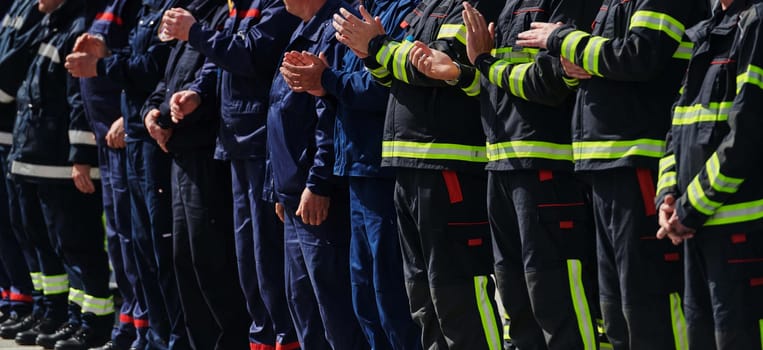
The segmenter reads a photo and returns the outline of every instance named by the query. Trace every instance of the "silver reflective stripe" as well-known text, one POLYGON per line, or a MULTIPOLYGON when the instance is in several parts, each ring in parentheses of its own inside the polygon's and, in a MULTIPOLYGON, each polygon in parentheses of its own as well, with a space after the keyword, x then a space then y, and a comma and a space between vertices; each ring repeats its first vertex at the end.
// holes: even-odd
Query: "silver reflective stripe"
POLYGON ((68 135, 70 144, 80 144, 91 145, 95 146, 96 142, 94 133, 88 131, 74 130, 69 130, 68 135))
POLYGON ((20 16, 17 16, 13 22, 11 26, 15 28, 13 29, 19 30, 23 27, 24 21, 24 17, 20 16))
POLYGON ((13 135, 12 133, 4 132, 0 132, 0 145, 12 145, 13 141, 13 135))
POLYGON ((0 89, 0 103, 4 103, 7 104, 13 102, 15 99, 15 97, 11 95, 4 91, 5 90, 0 89))
POLYGON ((82 308, 82 313, 90 312, 98 316, 102 316, 110 314, 114 312, 114 306, 113 297, 101 298, 95 297, 91 295, 85 294, 84 297, 84 302, 82 308))
MULTIPOLYGON (((11 166, 11 173, 17 175, 54 179, 72 179, 72 166, 54 166, 30 164, 14 160, 11 166)), ((90 177, 93 179, 100 179, 100 170, 96 167, 92 167, 90 171, 90 177)))
POLYGON ((41 43, 38 51, 38 55, 49 58, 52 62, 56 63, 60 63, 60 58, 58 50, 56 47, 48 43, 41 43))

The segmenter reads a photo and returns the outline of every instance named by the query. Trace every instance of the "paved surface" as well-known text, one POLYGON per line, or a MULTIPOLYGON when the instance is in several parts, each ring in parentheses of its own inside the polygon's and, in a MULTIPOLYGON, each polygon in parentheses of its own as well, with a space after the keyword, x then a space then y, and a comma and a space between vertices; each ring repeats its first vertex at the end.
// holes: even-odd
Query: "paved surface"
POLYGON ((33 350, 42 349, 42 347, 36 346, 19 346, 12 340, 8 340, 0 339, 0 349, 5 350, 33 350))

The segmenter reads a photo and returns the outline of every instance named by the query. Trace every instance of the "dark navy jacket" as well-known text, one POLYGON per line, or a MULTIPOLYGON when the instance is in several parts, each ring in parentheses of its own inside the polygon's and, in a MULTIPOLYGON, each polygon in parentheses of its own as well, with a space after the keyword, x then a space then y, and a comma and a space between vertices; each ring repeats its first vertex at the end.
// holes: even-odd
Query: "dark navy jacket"
POLYGON ((222 31, 216 32, 195 24, 191 29, 188 42, 207 57, 204 73, 191 88, 202 96, 204 100, 211 98, 218 90, 221 102, 222 121, 220 125, 215 156, 219 159, 265 158, 267 105, 271 82, 280 62, 281 54, 295 28, 300 23, 298 18, 286 12, 282 0, 236 0, 222 31), (218 81, 216 66, 222 69, 218 81))
POLYGON ((85 117, 79 90, 79 81, 71 76, 64 67, 64 59, 71 51, 78 36, 85 32, 84 0, 67 0, 61 7, 43 19, 40 35, 41 42, 17 96, 19 109, 15 124, 13 145, 9 157, 12 177, 37 182, 71 182, 71 172, 72 164, 87 164, 93 166, 90 176, 94 179, 99 178, 95 139, 85 117))
MULTIPOLYGON (((141 114, 145 115, 154 108, 160 110, 161 114, 158 122, 161 127, 174 129, 172 135, 167 144, 169 151, 176 154, 190 151, 207 150, 211 153, 214 148, 219 119, 219 106, 214 98, 204 99, 199 107, 192 113, 176 124, 171 121, 169 102, 171 97, 175 92, 186 90, 195 80, 205 61, 203 54, 196 50, 188 42, 179 41, 175 45, 170 55, 164 77, 146 103, 141 114)), ((224 21, 228 16, 228 8, 225 1, 217 0, 194 0, 186 9, 193 14, 199 25, 212 30, 221 29, 224 21)))
POLYGON ((36 54, 36 50, 39 43, 39 30, 43 14, 37 10, 37 0, 16 0, 3 19, 0 31, 0 78, 0 147, 6 148, 12 144, 12 130, 17 111, 16 100, 16 94, 25 76, 30 63, 36 54))
MULTIPOLYGON (((338 109, 334 135, 335 158, 334 174, 341 176, 363 176, 374 177, 378 176, 391 177, 395 174, 392 168, 381 168, 381 149, 385 115, 389 92, 389 88, 376 83, 373 77, 365 68, 362 60, 349 50, 343 60, 343 69, 326 69, 322 77, 322 84, 327 93, 338 99, 338 109)), ((386 31, 393 39, 401 40, 406 32, 400 27, 405 17, 415 6, 415 0, 377 0, 367 3, 368 9, 374 16, 379 16, 386 31)))
MULTIPOLYGON (((93 130, 98 144, 102 143, 112 123, 122 116, 121 107, 121 86, 104 75, 92 78, 80 79, 80 85, 86 114, 93 130)), ((139 9, 139 3, 134 0, 113 0, 99 9, 94 9, 96 13, 88 33, 102 36, 108 48, 112 50, 117 50, 128 45, 128 36, 137 21, 137 13, 139 9)))
POLYGON ((139 114, 145 102, 163 76, 170 50, 174 42, 164 43, 158 39, 158 27, 165 10, 174 7, 182 7, 188 1, 182 0, 143 0, 137 23, 129 35, 129 46, 116 50, 112 50, 112 55, 98 61, 98 76, 105 76, 121 86, 123 90, 122 99, 122 114, 125 118, 125 129, 128 142, 135 141, 152 141, 143 124, 143 116, 139 114))
MULTIPOLYGON (((295 93, 286 84, 281 74, 276 74, 272 84, 267 124, 268 149, 273 170, 274 185, 278 200, 290 210, 296 209, 305 186, 318 195, 329 196, 341 187, 340 179, 333 175, 334 156, 333 139, 335 116, 335 102, 328 98, 317 98, 307 93, 295 93)), ((331 67, 342 69, 342 60, 347 50, 334 36, 335 31, 331 23, 333 14, 337 13, 340 7, 351 8, 340 0, 328 0, 312 19, 300 25, 293 34, 286 51, 308 51, 317 54, 324 52, 331 67)))

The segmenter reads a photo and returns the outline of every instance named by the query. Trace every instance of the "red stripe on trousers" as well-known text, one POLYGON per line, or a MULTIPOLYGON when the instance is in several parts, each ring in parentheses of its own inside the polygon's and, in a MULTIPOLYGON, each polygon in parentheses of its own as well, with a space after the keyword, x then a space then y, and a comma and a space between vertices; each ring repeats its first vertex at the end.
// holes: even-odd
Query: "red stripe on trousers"
POLYGON ((111 22, 115 23, 118 25, 122 25, 123 23, 122 19, 112 13, 105 12, 103 13, 99 13, 96 15, 94 20, 99 20, 111 22))
POLYGON ((300 348, 300 344, 297 342, 293 342, 291 343, 281 344, 277 343, 276 346, 276 350, 296 350, 300 348))
POLYGON ((129 315, 121 313, 120 312, 119 318, 119 322, 122 323, 129 324, 133 324, 134 322, 134 318, 129 315))
POLYGON ((30 303, 33 301, 33 297, 30 295, 26 295, 24 294, 11 292, 10 295, 10 300, 13 301, 25 302, 30 303))
POLYGON ((250 343, 250 350, 273 350, 277 349, 275 346, 264 344, 250 343))
POLYGON ((655 186, 652 174, 650 170, 644 168, 640 168, 636 170, 639 183, 642 195, 644 206, 646 216, 651 216, 656 215, 655 196, 655 186))
POLYGON ((137 328, 145 328, 149 327, 149 320, 135 319, 133 321, 133 325, 137 328))
POLYGON ((458 178, 457 174, 453 171, 448 170, 444 170, 442 173, 447 189, 449 196, 451 204, 458 203, 463 201, 463 196, 460 184, 458 178))

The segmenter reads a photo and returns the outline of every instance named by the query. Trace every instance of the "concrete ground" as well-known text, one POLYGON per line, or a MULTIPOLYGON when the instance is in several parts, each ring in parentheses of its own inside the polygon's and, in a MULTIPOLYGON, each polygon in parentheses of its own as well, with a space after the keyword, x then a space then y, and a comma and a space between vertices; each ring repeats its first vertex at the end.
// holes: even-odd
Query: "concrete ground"
POLYGON ((8 340, 0 339, 0 349, 5 350, 21 350, 42 349, 42 347, 36 346, 38 347, 32 346, 19 346, 12 340, 8 340))

